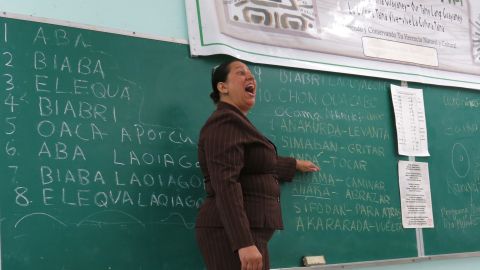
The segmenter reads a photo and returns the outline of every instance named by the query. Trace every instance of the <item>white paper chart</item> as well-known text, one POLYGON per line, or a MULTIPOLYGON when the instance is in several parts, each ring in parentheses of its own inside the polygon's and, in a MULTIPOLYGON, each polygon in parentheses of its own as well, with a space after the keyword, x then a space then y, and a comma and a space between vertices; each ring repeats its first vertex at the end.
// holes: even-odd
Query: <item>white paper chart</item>
POLYGON ((423 95, 423 89, 418 89, 410 88, 391 85, 391 93, 395 116, 397 135, 398 151, 400 155, 411 156, 429 156, 425 113, 423 95))
POLYGON ((401 201, 402 217, 402 223, 404 228, 433 228, 434 226, 432 206, 430 185, 428 167, 428 163, 423 162, 403 161, 399 161, 398 167, 399 175, 399 184, 401 201))

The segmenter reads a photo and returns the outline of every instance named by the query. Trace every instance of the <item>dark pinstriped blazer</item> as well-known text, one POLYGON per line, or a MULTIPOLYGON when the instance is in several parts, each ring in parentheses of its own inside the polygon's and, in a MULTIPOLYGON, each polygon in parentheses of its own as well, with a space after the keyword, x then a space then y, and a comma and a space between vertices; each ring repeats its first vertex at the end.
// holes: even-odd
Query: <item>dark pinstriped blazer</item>
POLYGON ((295 159, 287 157, 278 157, 274 145, 260 133, 239 109, 227 103, 219 102, 216 109, 201 129, 198 147, 198 156, 201 169, 205 178, 205 185, 207 197, 201 207, 196 220, 196 227, 219 227, 224 228, 228 236, 233 251, 254 244, 249 228, 259 228, 282 229, 283 225, 281 216, 279 179, 290 182, 295 173, 295 159))

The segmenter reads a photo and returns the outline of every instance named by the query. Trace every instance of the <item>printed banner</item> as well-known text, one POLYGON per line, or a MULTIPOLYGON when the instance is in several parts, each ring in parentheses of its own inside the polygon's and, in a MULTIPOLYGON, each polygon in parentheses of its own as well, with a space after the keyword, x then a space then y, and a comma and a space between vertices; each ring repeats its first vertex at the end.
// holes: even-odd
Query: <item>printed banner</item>
POLYGON ((192 55, 229 54, 253 62, 388 78, 392 79, 480 89, 480 1, 456 0, 427 0, 421 1, 401 0, 186 0, 190 46, 192 55))

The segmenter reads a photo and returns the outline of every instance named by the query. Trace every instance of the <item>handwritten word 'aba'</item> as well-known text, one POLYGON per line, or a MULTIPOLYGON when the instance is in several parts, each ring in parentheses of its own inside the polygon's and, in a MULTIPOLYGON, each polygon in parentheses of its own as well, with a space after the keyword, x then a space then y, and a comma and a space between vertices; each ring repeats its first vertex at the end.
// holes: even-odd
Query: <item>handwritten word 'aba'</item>
POLYGON ((86 40, 82 33, 73 34, 64 29, 60 28, 49 31, 50 30, 44 31, 43 27, 39 27, 33 39, 33 44, 36 45, 51 46, 51 45, 55 46, 62 47, 70 46, 74 48, 88 48, 92 46, 91 43, 86 40))

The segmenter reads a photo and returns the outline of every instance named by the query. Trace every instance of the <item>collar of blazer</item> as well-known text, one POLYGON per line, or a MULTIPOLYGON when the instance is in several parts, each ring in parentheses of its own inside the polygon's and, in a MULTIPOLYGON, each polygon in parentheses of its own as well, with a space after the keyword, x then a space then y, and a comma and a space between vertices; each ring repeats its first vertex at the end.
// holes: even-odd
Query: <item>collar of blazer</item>
POLYGON ((236 107, 228 103, 219 101, 217 104, 217 110, 229 110, 234 112, 237 114, 249 124, 256 132, 261 137, 268 143, 272 145, 275 151, 275 153, 277 153, 277 149, 274 143, 262 134, 241 111, 236 107))

